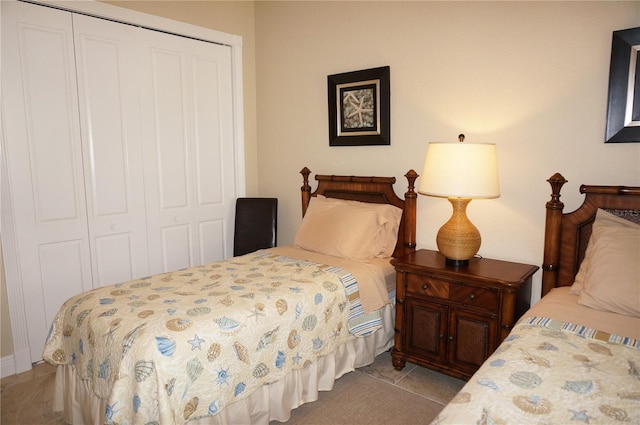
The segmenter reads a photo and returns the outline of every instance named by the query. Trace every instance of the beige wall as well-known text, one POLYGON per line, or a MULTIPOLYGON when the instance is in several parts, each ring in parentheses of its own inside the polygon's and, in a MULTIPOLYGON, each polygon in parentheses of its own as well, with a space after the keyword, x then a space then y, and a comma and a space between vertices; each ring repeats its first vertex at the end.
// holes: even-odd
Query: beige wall
MULTIPOLYGON (((640 144, 603 144, 612 30, 640 26, 640 2, 332 2, 256 2, 256 63, 259 148, 259 193, 264 196, 277 196, 280 200, 279 243, 291 243, 300 220, 299 171, 304 165, 321 174, 389 175, 398 177, 398 192, 405 193, 404 173, 413 167, 420 174, 428 141, 456 141, 458 133, 466 133, 468 141, 497 143, 501 191, 500 199, 472 201, 467 213, 483 236, 480 255, 541 265, 545 208, 551 190, 545 180, 559 170, 569 181, 562 192, 567 209, 574 209, 581 200, 578 190, 580 183, 640 185, 640 144), (328 147, 327 75, 386 65, 391 67, 391 145, 367 147, 328 147)), ((451 214, 451 207, 444 199, 418 196, 418 248, 435 248, 435 233, 451 214)), ((540 272, 533 283, 540 285, 540 272)))
MULTIPOLYGON (((373 2, 161 1, 115 2, 111 4, 243 36, 244 91, 247 194, 279 197, 279 244, 291 243, 300 220, 299 171, 304 165, 319 173, 397 176, 399 195, 405 191, 404 173, 412 167, 420 174, 427 141, 455 141, 458 133, 465 132, 468 141, 497 143, 502 196, 498 200, 472 201, 467 213, 483 234, 482 256, 541 264, 545 206, 550 190, 545 180, 558 170, 568 179, 562 199, 570 210, 582 201, 577 191, 580 183, 640 185, 640 144, 603 144, 611 34, 613 30, 640 26, 640 1, 606 2, 373 2), (380 147, 328 147, 326 75, 386 65, 391 67, 391 145, 380 147)), ((450 217, 450 207, 445 200, 419 196, 418 247, 434 248, 437 229, 450 217)), ((2 356, 11 337, 5 332, 6 307, 2 307, 2 356)))

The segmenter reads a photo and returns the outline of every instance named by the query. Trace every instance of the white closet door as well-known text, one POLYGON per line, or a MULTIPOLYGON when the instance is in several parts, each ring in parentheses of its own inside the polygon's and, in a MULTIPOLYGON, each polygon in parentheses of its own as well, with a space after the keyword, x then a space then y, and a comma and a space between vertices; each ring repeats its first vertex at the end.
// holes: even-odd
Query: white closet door
POLYGON ((146 72, 141 80, 141 97, 143 116, 143 131, 150 267, 150 273, 164 272, 223 259, 232 253, 233 213, 235 202, 235 182, 231 79, 231 53, 228 47, 141 29, 140 41, 144 51, 139 55, 145 63, 140 68, 146 72))
POLYGON ((69 297, 92 288, 82 163, 82 156, 78 115, 73 38, 70 13, 23 3, 2 4, 2 100, 4 123, 4 151, 7 156, 9 181, 16 232, 21 282, 25 305, 30 352, 32 362, 40 359, 48 330, 59 307, 69 297))
POLYGON ((137 51, 135 47, 137 28, 101 19, 75 14, 73 16, 81 125, 84 151, 85 184, 94 287, 117 283, 148 275, 147 234, 146 230, 142 151, 139 110, 137 51))

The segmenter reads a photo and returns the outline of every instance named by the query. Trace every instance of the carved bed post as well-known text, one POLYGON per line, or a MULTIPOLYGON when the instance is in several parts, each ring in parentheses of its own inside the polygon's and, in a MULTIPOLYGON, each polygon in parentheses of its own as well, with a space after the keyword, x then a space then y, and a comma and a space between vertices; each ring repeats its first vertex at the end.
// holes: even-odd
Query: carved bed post
POLYGON ((408 182, 408 191, 404 194, 405 200, 405 236, 404 253, 405 255, 415 251, 416 247, 416 219, 417 199, 417 195, 414 189, 415 181, 419 175, 412 169, 410 169, 405 176, 408 182))
POLYGON ((302 195, 302 214, 304 218, 304 216, 308 207, 310 201, 311 193, 311 188, 309 184, 309 176, 311 172, 306 166, 300 172, 303 177, 303 186, 301 187, 302 195))
POLYGON ((552 288, 556 287, 558 278, 561 231, 561 224, 564 205, 560 200, 560 191, 562 187, 567 181, 561 174, 557 173, 547 180, 550 184, 552 189, 551 200, 546 203, 545 239, 544 248, 542 287, 542 296, 548 293, 552 288))

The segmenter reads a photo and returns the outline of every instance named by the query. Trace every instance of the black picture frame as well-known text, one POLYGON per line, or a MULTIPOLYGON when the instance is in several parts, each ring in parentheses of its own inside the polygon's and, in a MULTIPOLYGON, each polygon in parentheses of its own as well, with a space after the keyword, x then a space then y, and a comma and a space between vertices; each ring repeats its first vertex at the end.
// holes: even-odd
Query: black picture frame
POLYGON ((390 67, 387 66, 331 75, 327 76, 328 88, 329 142, 331 146, 390 145, 390 67))
POLYGON ((613 31, 611 57, 605 138, 605 143, 611 143, 640 142, 640 36, 640 27, 613 31))

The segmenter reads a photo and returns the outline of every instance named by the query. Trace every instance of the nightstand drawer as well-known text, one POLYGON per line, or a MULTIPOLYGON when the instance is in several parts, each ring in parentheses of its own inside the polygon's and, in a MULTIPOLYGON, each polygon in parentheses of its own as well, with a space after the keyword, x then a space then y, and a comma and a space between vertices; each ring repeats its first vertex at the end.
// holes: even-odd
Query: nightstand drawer
POLYGON ((448 299, 450 291, 449 287, 450 282, 434 278, 430 276, 415 274, 411 273, 407 275, 407 292, 417 295, 425 295, 442 299, 448 299))
POLYGON ((454 301, 487 309, 493 311, 497 311, 499 306, 499 291, 460 284, 455 283, 451 283, 450 294, 449 299, 454 301))

